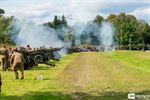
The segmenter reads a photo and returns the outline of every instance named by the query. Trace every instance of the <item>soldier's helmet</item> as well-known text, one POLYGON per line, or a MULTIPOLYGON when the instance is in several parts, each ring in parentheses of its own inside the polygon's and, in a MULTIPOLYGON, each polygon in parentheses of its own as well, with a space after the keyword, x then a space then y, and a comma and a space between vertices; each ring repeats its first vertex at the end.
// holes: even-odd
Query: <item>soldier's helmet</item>
POLYGON ((30 45, 27 45, 27 47, 30 47, 30 45))

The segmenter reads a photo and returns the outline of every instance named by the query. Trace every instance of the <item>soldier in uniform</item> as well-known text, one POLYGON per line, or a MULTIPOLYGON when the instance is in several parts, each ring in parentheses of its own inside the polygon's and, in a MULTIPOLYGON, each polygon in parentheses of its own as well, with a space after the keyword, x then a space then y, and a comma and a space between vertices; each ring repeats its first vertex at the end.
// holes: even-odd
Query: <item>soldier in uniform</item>
POLYGON ((9 55, 7 47, 4 45, 3 46, 0 50, 1 58, 1 62, 2 70, 5 71, 6 71, 8 62, 9 55))
POLYGON ((14 72, 17 80, 18 78, 19 80, 17 69, 19 69, 21 73, 21 79, 20 77, 21 80, 24 79, 24 65, 23 67, 24 58, 22 54, 17 50, 17 48, 12 51, 14 51, 10 59, 10 64, 12 65, 12 69, 14 72))
POLYGON ((8 65, 10 66, 7 66, 7 70, 10 71, 12 70, 10 64, 10 58, 13 53, 13 49, 10 47, 8 49, 9 56, 8 61, 8 65))
POLYGON ((32 49, 29 44, 28 46, 27 44, 26 51, 31 51, 32 49))
POLYGON ((1 93, 1 88, 2 84, 1 73, 0 75, 0 91, 1 93))

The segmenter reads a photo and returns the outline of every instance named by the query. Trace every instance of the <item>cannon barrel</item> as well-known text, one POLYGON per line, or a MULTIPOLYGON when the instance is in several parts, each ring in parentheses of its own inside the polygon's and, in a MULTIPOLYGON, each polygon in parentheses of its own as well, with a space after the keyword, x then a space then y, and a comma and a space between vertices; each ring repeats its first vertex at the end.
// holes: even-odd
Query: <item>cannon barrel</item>
POLYGON ((24 67, 25 69, 29 69, 33 67, 34 66, 36 66, 40 63, 45 63, 51 59, 54 59, 54 54, 53 53, 61 50, 62 48, 63 47, 59 48, 52 48, 46 49, 46 48, 35 50, 27 51, 23 48, 20 49, 20 50, 23 55, 25 59, 24 67))

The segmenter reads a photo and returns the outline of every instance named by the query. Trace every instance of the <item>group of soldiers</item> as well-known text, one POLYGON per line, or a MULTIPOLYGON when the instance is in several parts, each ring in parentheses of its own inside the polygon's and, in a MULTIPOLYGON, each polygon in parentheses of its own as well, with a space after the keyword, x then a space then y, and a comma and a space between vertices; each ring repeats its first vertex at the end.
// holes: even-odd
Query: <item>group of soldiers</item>
MULTIPOLYGON (((48 49, 44 46, 37 48, 33 48, 33 49, 29 46, 31 45, 28 45, 24 48, 25 47, 21 48, 22 47, 16 48, 9 48, 5 45, 3 45, 0 49, 0 54, 1 70, 4 71, 12 69, 10 70, 14 71, 15 77, 17 79, 19 79, 19 75, 17 70, 19 69, 20 71, 20 79, 23 80, 24 78, 24 67, 27 67, 25 66, 24 66, 26 62, 26 58, 25 54, 24 53, 24 49, 25 51, 29 51, 33 52, 31 51, 42 50, 46 50, 48 49), (25 58, 23 57, 25 56, 25 58)), ((55 50, 51 53, 53 53, 53 60, 59 61, 60 57, 60 56, 57 50, 55 52, 55 50)), ((0 90, 1 88, 2 83, 1 76, 1 72, 0 74, 0 90)))
MULTIPOLYGON (((14 71, 16 78, 17 80, 18 78, 18 74, 17 69, 19 69, 21 73, 21 79, 24 79, 24 75, 23 71, 24 73, 24 68, 23 64, 24 62, 24 58, 21 52, 22 51, 18 49, 20 48, 16 49, 18 48, 9 48, 5 45, 3 45, 0 49, 0 58, 1 70, 3 71, 7 71, 5 70, 10 69, 10 65, 13 72, 14 71)), ((44 49, 46 48, 45 45, 39 48, 33 48, 33 49, 29 46, 31 45, 27 45, 25 48, 26 51, 32 51, 40 49, 44 49)))
MULTIPOLYGON (((23 67, 24 58, 22 54, 16 49, 18 48, 14 48, 12 51, 9 47, 9 50, 4 44, 0 49, 0 55, 1 57, 0 58, 1 62, 0 60, 1 64, 1 67, 2 71, 6 71, 7 68, 8 70, 8 63, 10 63, 10 67, 11 65, 13 72, 14 70, 15 76, 16 77, 14 78, 19 79, 19 75, 17 71, 19 69, 21 73, 21 75, 20 79, 23 80, 24 78, 24 65, 23 67)), ((0 93, 1 91, 2 81, 1 74, 0 72, 0 93)))
POLYGON ((15 74, 15 78, 18 79, 19 79, 19 76, 17 75, 19 75, 17 71, 19 69, 21 73, 21 77, 20 78, 21 80, 24 79, 24 66, 23 65, 24 59, 23 55, 19 52, 20 51, 16 49, 18 48, 11 49, 13 50, 8 49, 4 44, 0 49, 1 61, 1 67, 2 71, 6 71, 7 68, 8 70, 8 65, 10 65, 12 70, 12 72, 13 70, 15 74), (9 63, 11 64, 8 64, 9 63))

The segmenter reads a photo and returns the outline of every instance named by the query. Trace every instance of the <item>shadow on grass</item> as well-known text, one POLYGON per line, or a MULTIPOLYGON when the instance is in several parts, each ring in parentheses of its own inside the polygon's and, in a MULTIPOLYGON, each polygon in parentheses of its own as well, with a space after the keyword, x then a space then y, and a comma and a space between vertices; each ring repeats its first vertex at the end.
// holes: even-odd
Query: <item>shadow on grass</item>
POLYGON ((2 95, 0 96, 0 100, 127 100, 127 93, 109 92, 104 93, 97 96, 94 96, 90 94, 86 93, 79 92, 68 94, 64 94, 56 92, 29 92, 29 93, 22 96, 10 96, 2 95))
POLYGON ((53 67, 54 67, 56 66, 45 65, 44 67, 42 66, 35 66, 30 70, 48 70, 53 67))
MULTIPOLYGON (((97 95, 92 95, 88 93, 78 92, 67 94, 63 94, 59 92, 30 92, 22 96, 7 96, 3 94, 0 95, 0 100, 128 100, 127 97, 128 93, 121 92, 117 92, 112 91, 108 92, 100 93, 97 95)), ((142 91, 144 92, 135 93, 140 95, 144 94, 142 95, 150 94, 150 91, 142 91)))

